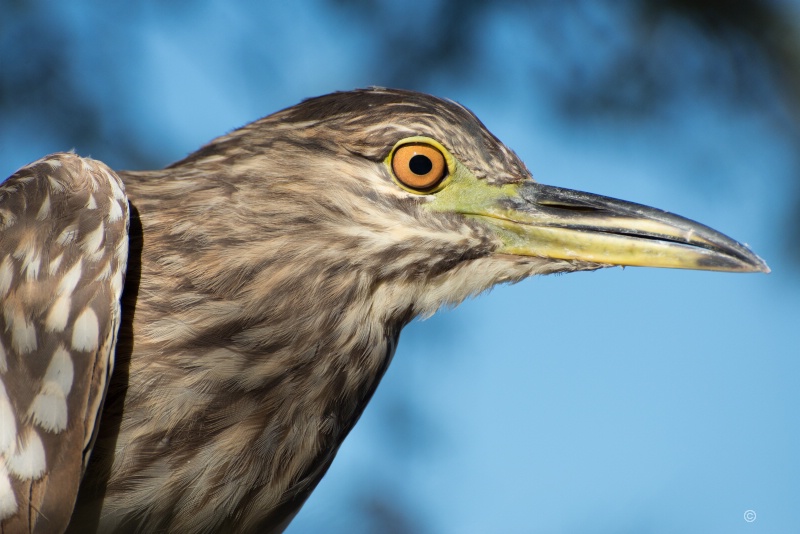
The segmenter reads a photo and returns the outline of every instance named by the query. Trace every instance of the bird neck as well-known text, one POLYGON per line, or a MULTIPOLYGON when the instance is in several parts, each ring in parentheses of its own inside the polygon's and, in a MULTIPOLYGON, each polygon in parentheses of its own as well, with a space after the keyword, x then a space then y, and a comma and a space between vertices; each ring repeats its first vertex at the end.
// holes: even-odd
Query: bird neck
POLYGON ((512 281, 531 274, 532 261, 492 257, 493 244, 465 223, 444 223, 421 212, 415 203, 397 207, 398 200, 370 194, 314 195, 308 180, 286 178, 266 170, 245 173, 228 164, 233 176, 190 167, 158 172, 122 174, 132 206, 131 257, 136 258, 135 239, 140 239, 140 265, 129 264, 124 322, 130 322, 130 335, 121 334, 118 354, 128 352, 109 392, 107 414, 114 414, 124 425, 102 424, 92 461, 111 476, 104 491, 84 492, 88 501, 103 494, 103 518, 108 528, 128 517, 167 517, 173 530, 191 530, 191 525, 223 525, 226 510, 247 510, 244 525, 279 524, 296 511, 327 469, 340 444, 360 416, 393 356, 401 328, 417 315, 430 315, 442 305, 454 304, 501 281, 512 281), (148 483, 132 485, 127 481, 144 477, 148 483), (202 487, 214 487, 212 494, 197 494, 202 487), (264 510, 278 510, 275 517, 263 517, 264 510))
POLYGON ((126 424, 114 432, 102 428, 95 450, 96 462, 113 466, 104 497, 103 521, 113 522, 148 509, 151 517, 164 517, 154 512, 172 507, 184 516, 172 525, 211 524, 225 519, 218 511, 235 502, 249 510, 244 524, 276 524, 286 517, 262 517, 260 510, 278 510, 277 514, 288 514, 299 507, 327 469, 339 445, 360 416, 393 356, 400 330, 414 315, 409 304, 376 309, 371 296, 396 290, 347 263, 347 256, 323 246, 305 252, 292 247, 292 240, 263 228, 250 243, 236 242, 223 231, 211 236, 208 217, 197 217, 190 204, 181 206, 182 217, 168 211, 179 209, 172 203, 139 218, 136 213, 153 208, 145 194, 138 199, 136 181, 127 185, 134 209, 133 227, 141 223, 140 273, 129 272, 128 287, 137 280, 130 339, 136 339, 124 368, 125 384, 116 383, 108 395, 109 413, 124 413, 126 424), (203 479, 236 480, 236 484, 219 484, 213 495, 194 495, 203 479), (146 477, 149 483, 131 486, 128 479, 146 477), (185 500, 204 504, 195 508, 176 505, 185 500), (139 459, 136 472, 127 471, 133 457, 139 459))

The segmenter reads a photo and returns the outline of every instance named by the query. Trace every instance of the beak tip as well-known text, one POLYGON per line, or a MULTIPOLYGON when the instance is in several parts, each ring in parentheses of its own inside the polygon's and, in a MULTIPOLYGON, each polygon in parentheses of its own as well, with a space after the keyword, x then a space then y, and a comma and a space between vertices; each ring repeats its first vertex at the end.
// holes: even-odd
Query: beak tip
POLYGON ((771 272, 771 270, 765 261, 748 249, 748 253, 744 258, 740 256, 736 258, 729 256, 719 265, 723 271, 728 270, 735 272, 754 273, 763 273, 767 274, 771 272), (723 263, 726 263, 729 262, 727 267, 723 267, 723 263))
POLYGON ((771 272, 770 268, 764 260, 750 249, 749 245, 745 244, 743 247, 747 253, 746 256, 748 261, 747 264, 749 272, 758 272, 767 274, 771 272))

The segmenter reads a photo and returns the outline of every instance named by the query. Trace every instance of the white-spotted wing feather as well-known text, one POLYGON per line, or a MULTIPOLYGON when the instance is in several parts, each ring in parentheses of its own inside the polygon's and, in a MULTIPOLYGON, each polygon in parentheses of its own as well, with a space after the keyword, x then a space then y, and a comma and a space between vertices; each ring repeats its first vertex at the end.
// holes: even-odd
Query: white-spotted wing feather
POLYGON ((124 187, 116 174, 100 162, 65 153, 50 156, 26 166, 0 185, 0 409, 0 532, 62 532, 70 518, 113 364, 115 343, 121 315, 120 302, 126 265, 129 212, 124 187))

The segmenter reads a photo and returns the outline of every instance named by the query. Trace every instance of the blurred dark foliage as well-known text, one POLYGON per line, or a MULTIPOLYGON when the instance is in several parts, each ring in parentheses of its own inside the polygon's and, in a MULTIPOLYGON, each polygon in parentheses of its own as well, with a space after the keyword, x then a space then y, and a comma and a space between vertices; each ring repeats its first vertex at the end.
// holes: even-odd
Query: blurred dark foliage
POLYGON ((21 0, 4 5, 4 15, 0 20, 0 46, 2 51, 0 68, 0 107, 7 118, 10 114, 23 113, 33 121, 45 121, 60 130, 60 134, 77 142, 95 139, 101 136, 101 118, 96 107, 76 85, 67 45, 71 37, 53 19, 28 17, 32 12, 31 6, 21 0))
POLYGON ((371 494, 362 496, 359 505, 363 518, 361 522, 361 527, 365 533, 404 534, 422 534, 427 531, 422 522, 410 516, 407 511, 409 508, 391 498, 387 498, 392 492, 375 492, 371 494))
MULTIPOLYGON (((39 131, 52 138, 58 148, 79 147, 88 149, 112 165, 122 165, 128 168, 147 168, 156 162, 143 147, 142 140, 128 133, 125 122, 109 108, 109 103, 125 110, 124 102, 113 102, 118 92, 124 57, 114 57, 113 50, 98 50, 94 57, 104 59, 93 67, 96 73, 102 73, 103 88, 112 96, 105 100, 96 98, 96 89, 87 84, 86 59, 75 55, 75 43, 84 36, 77 34, 74 26, 66 24, 51 12, 47 1, 15 0, 0 0, 0 114, 4 129, 15 123, 23 123, 29 131, 39 131)), ((95 38, 102 42, 103 35, 112 35, 118 28, 111 24, 97 27, 94 31, 95 38)), ((120 19, 136 18, 137 13, 124 3, 117 6, 120 19)))
MULTIPOLYGON (((381 51, 374 55, 394 85, 416 85, 428 77, 446 75, 464 80, 483 76, 483 71, 475 68, 484 42, 481 29, 497 13, 506 13, 538 35, 560 64, 556 70, 548 63, 546 71, 536 72, 536 81, 549 80, 553 98, 561 103, 561 109, 577 120, 597 115, 630 115, 643 120, 656 114, 684 90, 699 94, 710 90, 725 103, 756 108, 771 114, 777 123, 796 130, 796 115, 800 109, 800 63, 797 21, 784 3, 773 0, 599 0, 441 0, 403 15, 393 3, 367 0, 330 0, 381 30, 376 34, 381 51), (571 32, 580 32, 601 49, 611 51, 598 58, 596 51, 570 47, 571 32)), ((531 68, 532 63, 518 68, 531 68)))
MULTIPOLYGON (((432 81, 446 79, 452 84, 484 83, 488 70, 486 26, 498 17, 510 19, 534 36, 538 48, 520 52, 517 68, 533 84, 546 86, 555 110, 575 125, 601 122, 606 125, 664 120, 683 99, 703 99, 732 113, 757 113, 800 153, 800 36, 796 15, 780 0, 443 0, 421 3, 408 10, 404 2, 366 0, 326 0, 329 7, 347 14, 359 31, 370 31, 375 79, 387 85, 422 89, 432 81), (586 35, 598 47, 585 49, 586 35), (551 59, 542 61, 542 46, 551 59)), ((22 123, 47 134, 57 148, 77 147, 81 153, 90 153, 119 168, 150 168, 163 162, 164 156, 126 127, 125 101, 114 101, 125 94, 122 62, 135 51, 123 47, 94 50, 91 81, 101 79, 106 96, 97 99, 97 87, 86 81, 87 59, 75 56, 78 30, 53 16, 46 1, 0 0, 0 131, 22 123)), ((420 524, 409 516, 409 503, 398 504, 389 491, 354 497, 366 524, 380 532, 419 532, 420 524)), ((177 24, 199 7, 197 2, 175 2, 155 13, 155 2, 114 3, 115 24, 99 24, 95 31, 113 36, 149 16, 172 16, 177 24)), ((789 221, 787 249, 800 263, 800 186, 793 192, 798 201, 789 221)), ((417 427, 413 407, 402 406, 386 417, 401 427, 417 427)), ((401 462, 414 453, 398 445, 391 454, 401 462)), ((493 77, 490 83, 504 83, 501 77, 493 77)), ((518 45, 523 48, 531 43, 522 39, 518 45)), ((795 164, 800 176, 800 159, 795 164)))

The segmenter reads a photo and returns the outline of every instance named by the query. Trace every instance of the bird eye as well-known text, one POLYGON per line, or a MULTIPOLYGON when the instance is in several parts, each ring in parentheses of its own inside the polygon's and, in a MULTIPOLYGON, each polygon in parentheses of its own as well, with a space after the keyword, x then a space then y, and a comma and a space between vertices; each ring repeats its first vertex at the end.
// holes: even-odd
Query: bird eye
POLYGON ((409 188, 422 191, 430 190, 439 184, 446 175, 448 168, 444 155, 434 146, 424 143, 408 143, 397 148, 392 159, 392 169, 397 179, 404 185, 409 188))

